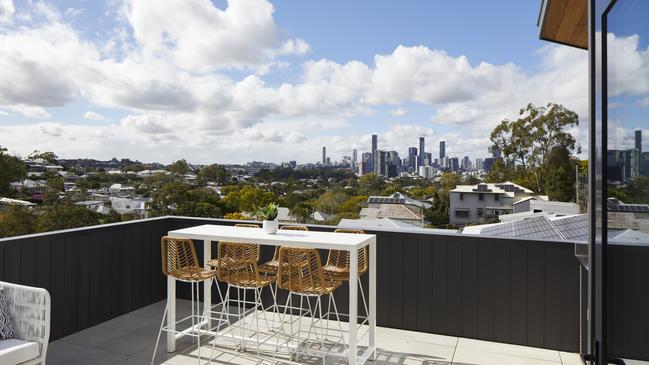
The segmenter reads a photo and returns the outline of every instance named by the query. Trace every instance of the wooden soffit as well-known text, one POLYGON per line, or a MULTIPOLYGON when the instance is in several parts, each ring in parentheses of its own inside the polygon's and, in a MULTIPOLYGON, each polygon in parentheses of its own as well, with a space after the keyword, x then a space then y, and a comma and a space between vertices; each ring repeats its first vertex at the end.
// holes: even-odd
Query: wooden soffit
POLYGON ((558 43, 583 49, 588 49, 588 0, 543 0, 538 23, 540 30, 540 39, 558 43))

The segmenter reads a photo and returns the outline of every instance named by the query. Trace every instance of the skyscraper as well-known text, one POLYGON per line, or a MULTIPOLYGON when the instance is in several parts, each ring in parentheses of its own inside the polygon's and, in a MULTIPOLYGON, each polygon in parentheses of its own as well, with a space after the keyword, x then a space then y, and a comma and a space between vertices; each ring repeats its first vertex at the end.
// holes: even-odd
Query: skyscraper
POLYGON ((502 157, 502 153, 500 149, 496 148, 494 148, 492 152, 492 157, 497 159, 502 157))
POLYGON ((640 130, 636 130, 635 133, 635 149, 638 150, 638 154, 641 154, 642 152, 642 131, 640 130))
POLYGON ((440 161, 443 161, 445 156, 446 156, 445 151, 445 141, 440 141, 439 146, 439 157, 440 161))
POLYGON ((372 137, 371 156, 372 154, 371 163, 372 163, 371 170, 374 170, 374 162, 376 157, 377 145, 378 144, 377 142, 378 136, 375 134, 373 134, 372 137))
POLYGON ((422 166, 424 165, 425 157, 425 142, 424 137, 419 137, 419 157, 418 166, 422 166))
POLYGON ((417 148, 415 147, 409 147, 408 152, 408 165, 407 163, 408 168, 412 170, 413 171, 417 171, 417 166, 418 168, 417 161, 417 148))
POLYGON ((322 149, 322 164, 325 165, 327 160, 326 155, 326 146, 323 146, 322 149))

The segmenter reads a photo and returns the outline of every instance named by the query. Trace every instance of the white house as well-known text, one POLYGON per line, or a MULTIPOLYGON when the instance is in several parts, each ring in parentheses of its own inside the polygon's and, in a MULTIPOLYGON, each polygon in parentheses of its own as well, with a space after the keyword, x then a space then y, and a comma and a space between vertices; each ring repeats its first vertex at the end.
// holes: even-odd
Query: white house
MULTIPOLYGON (((533 196, 533 192, 526 188, 510 182, 489 184, 483 183, 476 185, 459 185, 450 192, 450 223, 460 225, 483 222, 486 218, 494 218, 504 214, 510 214, 514 212, 514 203, 526 198, 533 196)), ((540 200, 544 197, 538 197, 540 200)))

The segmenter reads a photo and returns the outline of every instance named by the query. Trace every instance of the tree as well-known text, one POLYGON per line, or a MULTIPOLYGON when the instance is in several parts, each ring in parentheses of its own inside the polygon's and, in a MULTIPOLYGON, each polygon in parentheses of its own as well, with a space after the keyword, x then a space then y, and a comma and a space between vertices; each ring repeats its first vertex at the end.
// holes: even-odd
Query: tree
POLYGON ((91 211, 84 206, 76 205, 68 201, 61 201, 63 202, 46 207, 42 213, 38 217, 36 221, 36 231, 43 232, 80 227, 100 224, 99 214, 91 211))
POLYGON ((339 191, 335 191, 331 190, 326 192, 318 198, 314 207, 318 210, 329 214, 335 214, 341 211, 340 207, 347 199, 347 195, 339 191))
POLYGON ((491 132, 490 139, 492 143, 489 149, 491 152, 500 151, 504 154, 506 168, 516 171, 521 171, 521 175, 527 178, 528 169, 533 175, 534 185, 532 190, 542 193, 545 185, 543 172, 550 171, 542 168, 546 165, 550 151, 556 146, 564 148, 571 154, 575 151, 580 152, 579 148, 574 137, 566 130, 578 125, 579 119, 576 113, 558 104, 550 103, 545 107, 539 107, 529 104, 520 110, 518 119, 514 121, 505 119, 491 132), (519 165, 522 170, 517 170, 519 165))
POLYGON ((481 181, 477 176, 473 175, 468 175, 463 178, 462 179, 461 184, 464 185, 475 185, 480 183, 481 181))
POLYGON ((0 197, 10 196, 12 194, 9 183, 23 180, 26 176, 26 167, 23 161, 16 157, 5 153, 8 149, 0 147, 0 197))
POLYGON ((575 166, 579 163, 575 159, 571 158, 570 153, 564 146, 557 146, 551 150, 547 158, 544 168, 545 181, 544 190, 550 200, 561 201, 574 201, 575 195, 575 166))
POLYGON ((235 220, 250 220, 250 217, 238 212, 235 212, 231 213, 226 213, 223 217, 224 219, 235 220))
POLYGON ((362 192, 367 195, 371 195, 379 193, 382 189, 383 183, 377 174, 371 173, 362 175, 359 179, 359 185, 362 192))
POLYGON ((244 188, 238 189, 229 188, 222 192, 228 191, 224 199, 229 212, 255 212, 258 207, 266 205, 272 202, 277 202, 278 198, 274 193, 250 186, 245 186, 244 188))
POLYGON ((58 161, 58 156, 53 152, 41 152, 37 150, 34 150, 28 157, 29 160, 41 159, 48 163, 52 164, 56 164, 58 161))
POLYGON ((18 205, 9 205, 4 211, 0 211, 0 237, 11 237, 21 235, 30 234, 35 232, 35 217, 33 211, 29 208, 18 205))
POLYGON ((222 203, 219 196, 206 189, 193 189, 190 185, 180 182, 174 182, 163 186, 152 194, 152 201, 147 204, 147 207, 151 216, 178 215, 183 216, 202 217, 221 218, 223 215, 222 203))
POLYGON ((447 224, 449 223, 449 209, 450 203, 449 196, 448 192, 441 191, 443 192, 434 191, 432 198, 432 204, 431 208, 425 209, 423 213, 425 218, 431 225, 436 226, 447 224))
POLYGON ((454 189, 459 184, 461 179, 460 176, 453 172, 446 171, 440 178, 440 184, 443 190, 447 192, 454 189))
POLYGON ((313 205, 313 201, 303 201, 297 203, 293 209, 291 210, 291 214, 298 222, 303 223, 307 223, 311 220, 311 216, 314 211, 313 205))
POLYGON ((190 169, 190 167, 186 160, 182 159, 175 162, 171 164, 168 168, 169 171, 175 174, 184 175, 189 173, 190 169))
POLYGON ((485 182, 490 183, 499 183, 507 181, 511 181, 515 180, 516 176, 516 170, 513 168, 507 166, 503 160, 496 160, 491 167, 491 169, 485 176, 485 182))
POLYGON ((198 174, 198 178, 200 183, 204 185, 208 182, 214 182, 220 185, 224 184, 230 180, 230 175, 224 167, 216 164, 212 164, 201 168, 198 174))

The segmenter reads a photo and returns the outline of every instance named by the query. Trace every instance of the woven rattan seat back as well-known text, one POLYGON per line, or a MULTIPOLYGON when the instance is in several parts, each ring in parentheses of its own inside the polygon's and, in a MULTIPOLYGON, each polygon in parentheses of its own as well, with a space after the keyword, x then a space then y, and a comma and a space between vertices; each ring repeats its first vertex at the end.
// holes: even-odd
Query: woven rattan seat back
POLYGON ((279 257, 279 266, 278 287, 297 293, 312 294, 322 295, 327 293, 328 286, 325 280, 319 253, 316 249, 307 248, 281 247, 279 257))
POLYGON ((185 277, 183 269, 191 268, 200 269, 200 267, 196 252, 192 241, 188 239, 177 239, 164 236, 161 240, 162 264, 162 271, 165 276, 170 276, 182 280, 190 280, 190 277, 185 277))
MULTIPOLYGON (((288 226, 283 226, 278 229, 282 230, 286 230, 303 231, 309 231, 308 227, 304 226, 296 226, 286 225, 288 226)), ((276 246, 274 251, 273 258, 271 261, 277 263, 279 260, 279 252, 280 246, 276 246)))
POLYGON ((251 224, 241 223, 237 223, 239 224, 235 224, 234 227, 255 228, 260 228, 260 226, 256 224, 251 224))
POLYGON ((307 231, 309 230, 307 226, 299 226, 291 225, 287 225, 279 228, 281 230, 286 230, 303 231, 307 231))
POLYGON ((257 266, 258 250, 258 245, 247 243, 220 241, 218 244, 218 257, 219 265, 217 269, 217 276, 220 281, 228 283, 235 286, 246 287, 257 287, 262 286, 269 280, 261 277, 257 266))
MULTIPOLYGON (((338 269, 342 272, 349 273, 350 256, 348 251, 340 250, 330 250, 325 267, 338 269)), ((368 261, 368 256, 367 247, 358 250, 358 271, 359 275, 367 272, 369 264, 368 261)), ((358 234, 364 234, 364 230, 344 229, 337 229, 333 232, 339 233, 358 234)))
MULTIPOLYGON (((253 228, 260 228, 260 226, 256 224, 238 223, 239 224, 235 224, 234 227, 253 228)), ((260 255, 260 246, 256 244, 253 245, 256 247, 256 259, 258 262, 260 255)))

